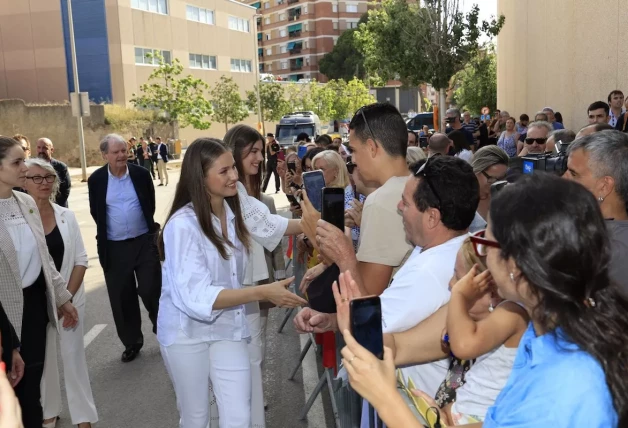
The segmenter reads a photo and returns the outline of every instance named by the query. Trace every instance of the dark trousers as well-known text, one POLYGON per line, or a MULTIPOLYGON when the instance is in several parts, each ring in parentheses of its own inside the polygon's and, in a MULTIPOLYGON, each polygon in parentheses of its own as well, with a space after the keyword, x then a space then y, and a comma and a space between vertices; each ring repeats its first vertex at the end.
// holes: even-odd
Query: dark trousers
POLYGON ((265 192, 269 183, 271 174, 275 174, 275 185, 277 193, 280 189, 280 179, 279 175, 277 171, 277 162, 267 162, 266 167, 266 173, 265 178, 263 184, 262 191, 265 192))
POLYGON ((142 162, 142 166, 150 172, 153 179, 155 179, 155 175, 153 163, 151 159, 143 159, 142 162))
POLYGON ((21 406, 23 423, 25 428, 41 428, 43 419, 43 409, 40 401, 41 397, 40 388, 44 367, 46 344, 46 335, 48 320, 46 289, 45 279, 42 271, 35 283, 23 290, 24 298, 24 304, 22 325, 20 354, 25 364, 24 376, 15 388, 15 392, 21 406))
POLYGON ((107 268, 104 273, 114 320, 119 338, 126 347, 143 344, 143 335, 141 329, 141 315, 138 294, 146 308, 153 326, 153 332, 156 332, 158 307, 161 290, 161 269, 155 239, 156 235, 148 233, 135 238, 124 241, 107 241, 107 268))

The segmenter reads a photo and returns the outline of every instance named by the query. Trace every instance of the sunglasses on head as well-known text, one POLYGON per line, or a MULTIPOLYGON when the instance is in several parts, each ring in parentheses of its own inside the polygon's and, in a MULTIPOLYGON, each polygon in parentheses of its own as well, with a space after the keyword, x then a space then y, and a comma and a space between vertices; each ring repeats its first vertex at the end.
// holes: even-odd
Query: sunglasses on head
POLYGON ((426 167, 432 158, 428 158, 426 161, 414 174, 417 177, 423 177, 428 185, 431 191, 438 201, 438 208, 440 209, 442 204, 442 200, 440 196, 434 187, 426 171, 426 167))
POLYGON ((373 131, 372 131, 364 113, 364 106, 354 113, 354 117, 360 114, 363 120, 368 133, 370 137, 375 141, 375 137, 373 131))
POLYGON ((547 139, 548 138, 526 138, 525 141, 525 143, 530 145, 536 142, 537 144, 541 145, 546 143, 547 139))

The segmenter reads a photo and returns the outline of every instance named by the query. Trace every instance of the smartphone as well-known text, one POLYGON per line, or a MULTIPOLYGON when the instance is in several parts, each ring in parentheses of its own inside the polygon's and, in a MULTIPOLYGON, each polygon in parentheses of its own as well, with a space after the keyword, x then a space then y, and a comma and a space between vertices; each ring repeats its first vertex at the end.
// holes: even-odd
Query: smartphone
POLYGON ((321 216, 322 220, 326 221, 332 224, 342 230, 344 230, 344 189, 340 188, 329 188, 327 187, 323 189, 322 198, 322 205, 321 216))
POLYGON ((427 148, 429 144, 428 143, 428 137, 419 137, 419 147, 422 148, 427 148))
POLYGON ((287 165, 288 171, 289 171, 294 174, 296 174, 296 162, 288 162, 287 165))
POLYGON ((322 209, 322 190, 325 186, 324 177, 322 171, 318 170, 303 173, 302 177, 303 181, 303 186, 307 193, 309 199, 315 209, 320 212, 322 209))
POLYGON ((305 146, 299 146, 298 148, 297 155, 299 159, 303 159, 307 153, 307 147, 305 146))
POLYGON ((277 159, 283 161, 285 161, 285 152, 283 150, 279 150, 277 153, 277 159))
POLYGON ((288 200, 289 200, 290 204, 296 207, 300 207, 300 203, 295 196, 291 195, 287 194, 289 195, 286 195, 288 200))
POLYGON ((383 339, 382 324, 381 303, 380 298, 376 296, 355 299, 350 301, 350 320, 351 332, 356 341, 380 359, 383 359, 383 339))

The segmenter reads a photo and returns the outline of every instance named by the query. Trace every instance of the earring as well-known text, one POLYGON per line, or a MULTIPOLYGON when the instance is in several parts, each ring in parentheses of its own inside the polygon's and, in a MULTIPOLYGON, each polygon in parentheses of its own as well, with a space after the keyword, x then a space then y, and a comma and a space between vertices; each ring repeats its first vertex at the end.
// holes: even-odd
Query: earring
POLYGON ((601 195, 599 198, 598 196, 598 201, 601 202, 605 201, 604 200, 604 199, 601 195))
POLYGON ((492 301, 489 304, 488 310, 489 312, 493 312, 494 311, 494 307, 492 301))
POLYGON ((513 281, 515 281, 514 275, 515 274, 511 272, 509 276, 510 276, 511 281, 515 282, 513 281))

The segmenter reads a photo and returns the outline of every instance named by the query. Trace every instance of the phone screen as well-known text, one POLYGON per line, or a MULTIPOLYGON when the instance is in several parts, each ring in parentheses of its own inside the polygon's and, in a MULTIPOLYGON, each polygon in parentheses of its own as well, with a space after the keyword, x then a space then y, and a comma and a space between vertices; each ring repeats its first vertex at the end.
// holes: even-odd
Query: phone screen
POLYGON ((383 359, 383 340, 382 325, 381 302, 378 296, 355 299, 350 302, 351 332, 357 342, 368 350, 380 359, 383 359))
POLYGON ((296 172, 296 163, 294 162, 288 162, 287 165, 288 170, 292 172, 294 175, 296 172))
POLYGON ((307 147, 305 146, 299 146, 298 149, 297 155, 299 159, 303 159, 307 153, 307 147))
POLYGON ((321 216, 322 220, 326 221, 334 225, 344 231, 344 189, 338 188, 324 188, 323 191, 321 216))
POLYGON ((320 212, 322 209, 322 190, 325 186, 324 176, 322 172, 317 170, 318 171, 313 171, 307 172, 302 175, 304 187, 307 193, 309 199, 315 209, 320 212))

